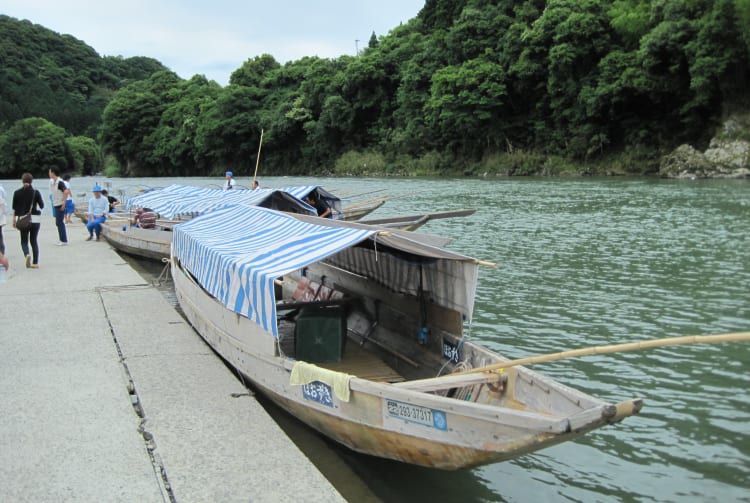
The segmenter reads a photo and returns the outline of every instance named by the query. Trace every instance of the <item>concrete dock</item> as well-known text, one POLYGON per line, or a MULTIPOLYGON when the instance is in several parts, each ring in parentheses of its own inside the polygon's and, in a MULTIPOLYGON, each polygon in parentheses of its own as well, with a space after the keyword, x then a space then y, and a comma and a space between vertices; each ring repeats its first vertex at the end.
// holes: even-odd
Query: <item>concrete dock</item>
POLYGON ((104 240, 85 242, 86 228, 79 220, 68 226, 69 246, 57 246, 57 229, 50 215, 42 216, 39 269, 25 269, 18 231, 8 223, 3 229, 10 266, 5 283, 0 283, 0 393, 3 401, 0 422, 0 499, 4 501, 178 502, 281 501, 345 501, 263 409, 259 403, 154 287, 145 281, 104 240))

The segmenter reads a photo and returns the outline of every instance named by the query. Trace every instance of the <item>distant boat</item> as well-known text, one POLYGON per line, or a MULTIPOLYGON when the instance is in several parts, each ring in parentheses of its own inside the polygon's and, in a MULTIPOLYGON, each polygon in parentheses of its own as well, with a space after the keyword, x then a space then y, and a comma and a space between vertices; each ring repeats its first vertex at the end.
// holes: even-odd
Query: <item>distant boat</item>
MULTIPOLYGON (((169 257, 173 234, 171 229, 179 222, 158 220, 155 227, 151 229, 142 229, 130 225, 126 213, 113 214, 102 226, 102 234, 112 247, 127 254, 156 261, 163 261, 169 257)), ((476 210, 470 209, 384 218, 357 222, 361 224, 372 225, 385 229, 392 229, 413 231, 432 220, 467 216, 473 214, 476 210)))
POLYGON ((341 198, 329 192, 320 186, 314 185, 308 185, 304 186, 290 186, 279 189, 289 193, 299 199, 304 201, 310 193, 314 193, 316 198, 321 198, 332 210, 332 219, 354 221, 359 220, 384 205, 386 201, 384 198, 374 197, 344 206, 343 202, 341 198))
POLYGON ((397 230, 385 230, 356 223, 289 215, 258 207, 233 206, 202 215, 175 227, 170 265, 178 301, 188 320, 212 348, 271 400, 316 430, 357 452, 450 471, 505 460, 566 441, 639 412, 640 399, 612 405, 521 366, 498 371, 450 376, 454 373, 508 360, 463 337, 464 321, 471 320, 480 261, 434 246, 441 239, 397 230))
MULTIPOLYGON (((319 187, 314 185, 277 189, 237 190, 230 191, 173 184, 165 188, 148 190, 126 200, 123 212, 110 213, 107 220, 102 226, 102 235, 115 249, 138 257, 160 261, 169 257, 173 226, 201 214, 235 204, 250 204, 296 214, 315 214, 315 210, 301 199, 315 190, 334 210, 336 215, 343 219, 353 219, 360 215, 365 215, 385 203, 384 199, 366 201, 362 204, 342 208, 341 200, 319 187), (134 209, 146 207, 160 215, 153 229, 141 229, 130 226, 134 209)), ((423 215, 384 219, 383 226, 413 230, 427 222, 431 217, 423 215)), ((83 222, 87 221, 86 209, 81 203, 78 215, 83 222)), ((473 210, 462 210, 455 215, 461 216, 473 210)), ((431 214, 438 218, 447 218, 438 214, 431 214)))
POLYGON ((169 258, 173 226, 196 215, 239 203, 269 208, 291 213, 297 213, 315 215, 314 209, 286 192, 274 189, 261 189, 253 191, 224 191, 213 189, 199 189, 176 185, 162 191, 152 191, 129 199, 125 206, 128 211, 109 214, 106 222, 102 224, 102 236, 117 250, 136 256, 153 260, 160 260, 169 258), (132 212, 137 208, 148 208, 163 217, 158 219, 154 228, 147 229, 131 226, 132 212))

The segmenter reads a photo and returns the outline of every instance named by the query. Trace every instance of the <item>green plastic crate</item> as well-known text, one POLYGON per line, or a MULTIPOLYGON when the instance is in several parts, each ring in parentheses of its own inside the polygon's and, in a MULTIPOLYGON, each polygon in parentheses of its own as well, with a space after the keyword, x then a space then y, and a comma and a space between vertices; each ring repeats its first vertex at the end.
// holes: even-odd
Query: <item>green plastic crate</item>
POLYGON ((302 309, 296 319, 295 334, 295 347, 296 359, 312 363, 329 363, 342 361, 347 330, 345 309, 337 307, 307 307, 302 309))

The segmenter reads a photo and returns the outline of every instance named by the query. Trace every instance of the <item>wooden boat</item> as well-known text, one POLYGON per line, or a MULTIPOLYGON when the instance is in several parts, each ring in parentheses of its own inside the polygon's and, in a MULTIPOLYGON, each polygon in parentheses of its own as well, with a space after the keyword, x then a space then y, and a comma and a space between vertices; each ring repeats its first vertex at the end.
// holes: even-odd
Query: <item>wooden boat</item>
MULTIPOLYGON (((234 191, 230 200, 227 192, 214 189, 198 189, 185 186, 173 185, 166 191, 151 191, 128 200, 125 207, 129 209, 143 206, 154 207, 169 218, 158 218, 154 229, 139 229, 129 226, 132 215, 128 212, 110 214, 107 221, 102 226, 102 235, 114 248, 125 253, 147 259, 160 261, 169 257, 172 238, 171 231, 174 225, 186 221, 195 215, 226 206, 229 199, 233 204, 242 203, 250 203, 295 214, 312 214, 312 209, 297 200, 292 189, 266 189, 259 191, 234 191), (199 190, 196 194, 193 189, 199 190)), ((472 214, 476 210, 458 210, 446 212, 385 218, 368 222, 383 227, 407 230, 415 230, 432 219, 466 216, 472 214)), ((346 220, 360 214, 366 214, 381 206, 385 201, 370 200, 341 210, 342 219, 346 220)), ((307 191, 321 188, 315 186, 306 186, 307 191)), ((81 220, 87 222, 85 210, 81 220)))
POLYGON ((328 206, 332 209, 332 218, 336 220, 357 221, 384 205, 386 201, 385 199, 376 197, 348 204, 345 206, 342 199, 324 189, 323 187, 314 185, 309 185, 305 186, 290 186, 279 189, 287 192, 300 200, 304 200, 310 193, 314 193, 314 197, 323 199, 328 206))
MULTIPOLYGON (((102 235, 112 247, 127 254, 151 260, 162 261, 169 258, 173 234, 172 227, 181 221, 158 220, 155 229, 143 229, 131 226, 125 214, 115 214, 102 225, 102 235)), ((436 219, 457 217, 471 215, 476 211, 472 209, 437 213, 432 213, 379 219, 357 222, 361 224, 373 225, 381 228, 410 231, 414 231, 429 221, 436 219)), ((447 242, 441 242, 442 245, 447 244, 447 242)))
POLYGON ((209 345, 271 400, 312 427, 355 451, 423 466, 452 470, 505 460, 575 438, 591 430, 618 421, 641 410, 640 399, 612 405, 521 366, 498 371, 451 376, 455 371, 480 368, 507 359, 463 337, 464 320, 471 320, 479 261, 435 246, 431 238, 412 233, 302 216, 295 217, 257 207, 232 207, 200 216, 175 227, 170 265, 178 301, 187 318, 209 345))
POLYGON ((352 203, 342 207, 337 219, 348 221, 357 221, 373 212, 385 204, 386 200, 374 198, 359 202, 360 203, 352 203))
POLYGON ((102 225, 102 235, 113 248, 125 253, 147 259, 160 261, 169 258, 173 226, 189 219, 195 214, 206 212, 232 204, 242 203, 280 210, 291 213, 314 214, 314 210, 286 192, 270 189, 251 191, 235 191, 231 193, 210 189, 200 189, 199 194, 183 192, 179 186, 172 186, 174 190, 168 197, 165 193, 160 196, 154 193, 148 193, 129 200, 127 204, 128 212, 109 214, 107 219, 102 225), (157 219, 155 228, 145 229, 131 226, 132 215, 130 210, 144 206, 169 217, 157 219))
POLYGON ((147 229, 131 226, 127 223, 121 223, 114 220, 109 220, 102 224, 102 235, 113 248, 124 253, 149 260, 161 261, 169 258, 172 236, 171 229, 159 227, 151 229, 147 229))

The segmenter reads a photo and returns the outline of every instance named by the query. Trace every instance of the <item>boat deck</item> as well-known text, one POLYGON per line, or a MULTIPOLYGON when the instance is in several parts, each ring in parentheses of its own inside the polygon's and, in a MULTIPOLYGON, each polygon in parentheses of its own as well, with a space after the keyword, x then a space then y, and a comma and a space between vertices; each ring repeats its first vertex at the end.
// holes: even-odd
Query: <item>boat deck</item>
MULTIPOLYGON (((372 381, 393 383, 405 381, 404 377, 386 363, 377 355, 364 348, 354 340, 349 338, 344 346, 343 358, 339 362, 327 363, 310 362, 320 367, 339 372, 345 373, 372 381)), ((295 357, 294 322, 281 322, 279 326, 279 337, 281 350, 286 356, 295 357)))

